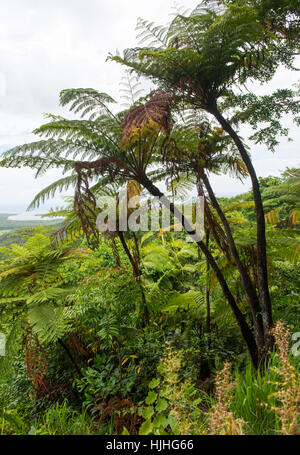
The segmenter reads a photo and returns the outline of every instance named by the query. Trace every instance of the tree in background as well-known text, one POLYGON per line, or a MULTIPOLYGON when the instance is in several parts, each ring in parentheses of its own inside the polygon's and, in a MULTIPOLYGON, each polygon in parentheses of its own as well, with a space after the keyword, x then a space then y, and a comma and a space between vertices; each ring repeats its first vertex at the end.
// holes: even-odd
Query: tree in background
POLYGON ((168 27, 159 27, 141 20, 139 24, 141 42, 151 41, 149 46, 124 50, 124 57, 116 56, 110 58, 129 67, 138 74, 152 79, 158 87, 172 94, 175 103, 190 106, 211 114, 228 134, 237 147, 251 179, 256 212, 257 232, 257 269, 259 298, 262 309, 263 329, 263 341, 261 347, 266 350, 272 347, 273 340, 270 331, 272 324, 272 312, 268 281, 264 211, 258 179, 246 146, 239 136, 235 124, 246 120, 256 128, 259 121, 266 121, 270 123, 269 127, 259 131, 254 137, 257 142, 264 142, 274 148, 274 140, 271 136, 277 128, 276 133, 286 133, 277 120, 283 112, 299 113, 299 104, 295 100, 295 93, 291 90, 279 91, 272 95, 261 98, 249 95, 235 97, 233 90, 236 86, 241 87, 251 78, 264 82, 270 81, 280 64, 285 64, 290 70, 299 45, 297 35, 299 20, 299 6, 294 2, 276 3, 271 10, 271 18, 267 2, 253 1, 239 1, 241 2, 205 2, 197 7, 188 15, 178 14, 168 27), (239 111, 235 108, 247 100, 248 104, 246 109, 239 111), (227 109, 230 117, 226 118, 227 109), (222 3, 222 8, 217 7, 222 3))

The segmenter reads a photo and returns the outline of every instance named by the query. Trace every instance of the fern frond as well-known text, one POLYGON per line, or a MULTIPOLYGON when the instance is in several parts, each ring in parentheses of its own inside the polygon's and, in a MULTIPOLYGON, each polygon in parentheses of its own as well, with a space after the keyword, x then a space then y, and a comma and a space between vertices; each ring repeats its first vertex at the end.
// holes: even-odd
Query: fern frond
POLYGON ((148 46, 151 47, 157 45, 161 48, 166 48, 168 44, 167 37, 166 39, 167 27, 165 26, 158 26, 153 23, 148 21, 141 18, 138 18, 136 29, 139 31, 137 38, 140 44, 147 42, 148 46))
POLYGON ((193 291, 191 290, 184 294, 174 293, 169 300, 166 306, 160 309, 160 311, 165 312, 172 312, 177 311, 181 309, 187 309, 200 306, 204 303, 204 297, 202 293, 198 291, 193 291))
POLYGON ((300 209, 296 208, 294 209, 293 209, 289 215, 289 222, 290 226, 295 226, 300 223, 300 209))
POLYGON ((60 96, 60 102, 61 106, 65 106, 68 104, 72 103, 69 109, 75 113, 81 112, 81 118, 92 112, 90 116, 90 120, 94 119, 96 115, 108 114, 113 116, 107 105, 108 104, 117 103, 112 97, 105 93, 98 92, 97 90, 90 88, 79 88, 77 89, 66 89, 61 91, 60 96))
POLYGON ((280 221, 280 208, 278 208, 273 210, 272 210, 265 215, 265 220, 267 224, 275 225, 279 223, 280 221))
POLYGON ((48 199, 54 197, 57 191, 61 192, 64 190, 68 190, 70 186, 75 186, 77 182, 77 173, 72 175, 68 176, 58 180, 42 190, 38 193, 30 204, 27 209, 28 211, 38 207, 42 204, 48 199))
POLYGON ((62 338, 66 332, 68 328, 70 321, 67 320, 65 316, 63 307, 58 307, 50 303, 40 304, 37 306, 33 306, 29 308, 28 313, 28 321, 32 326, 34 334, 35 333, 38 335, 39 339, 42 343, 49 343, 57 341, 57 339, 62 338))
POLYGON ((27 299, 27 304, 30 305, 34 305, 32 304, 38 305, 49 302, 50 301, 54 301, 58 299, 59 298, 61 298, 69 293, 69 289, 63 289, 54 287, 50 287, 48 288, 40 291, 31 296, 27 299))
POLYGON ((0 274, 0 281, 5 278, 6 278, 10 275, 21 275, 28 272, 31 268, 29 265, 23 265, 25 266, 20 266, 9 269, 1 273, 0 274))
POLYGON ((119 83, 120 87, 119 92, 121 93, 121 97, 125 100, 125 103, 121 103, 127 108, 129 108, 136 103, 141 96, 144 92, 139 81, 137 76, 134 76, 129 73, 129 71, 125 71, 125 75, 122 78, 122 82, 119 83))

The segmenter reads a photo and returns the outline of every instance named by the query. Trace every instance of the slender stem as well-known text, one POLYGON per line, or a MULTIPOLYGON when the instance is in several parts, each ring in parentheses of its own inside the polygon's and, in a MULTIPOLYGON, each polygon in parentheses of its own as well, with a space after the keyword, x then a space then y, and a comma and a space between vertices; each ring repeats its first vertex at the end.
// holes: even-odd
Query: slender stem
POLYGON ((223 224, 226 233, 229 246, 234 260, 239 272, 244 289, 246 293, 248 302, 252 313, 255 328, 257 337, 258 345, 262 347, 264 344, 264 338, 263 323, 261 315, 261 308, 257 294, 250 277, 244 265, 241 260, 233 238, 230 226, 227 219, 216 198, 208 178, 203 170, 199 170, 199 174, 206 188, 212 204, 216 210, 223 224))
POLYGON ((63 348, 67 354, 71 362, 75 368, 81 378, 83 377, 83 376, 80 369, 77 364, 71 353, 69 349, 63 341, 62 341, 59 337, 58 342, 63 348))
POLYGON ((263 311, 262 316, 266 336, 273 325, 271 301, 268 284, 267 262, 266 247, 265 224, 264 210, 257 176, 250 158, 241 140, 230 124, 222 115, 218 110, 217 105, 210 107, 209 111, 218 121, 226 132, 230 135, 238 149, 249 173, 252 183, 253 195, 256 209, 257 231, 257 259, 258 281, 258 287, 263 311))
MULTIPOLYGON (((118 231, 118 234, 122 244, 124 250, 127 255, 132 266, 133 271, 133 275, 139 283, 141 294, 143 306, 144 316, 143 324, 145 325, 149 325, 150 316, 143 287, 141 281, 141 272, 139 266, 139 257, 136 259, 133 257, 127 245, 122 231, 118 231)), ((135 245, 137 249, 137 254, 139 255, 138 248, 137 240, 135 235, 135 245)))
MULTIPOLYGON (((247 346, 254 367, 257 369, 258 365, 258 351, 256 342, 251 330, 244 316, 237 305, 235 299, 230 290, 225 279, 214 258, 202 240, 197 241, 193 239, 204 253, 219 282, 223 293, 235 317, 247 346)), ((140 179, 140 183, 154 196, 159 197, 161 201, 184 226, 187 232, 192 236, 196 233, 188 221, 178 209, 164 195, 145 175, 140 179)))
POLYGON ((133 273, 134 277, 138 277, 140 274, 140 272, 138 266, 129 249, 126 242, 122 231, 118 231, 118 235, 119 237, 124 250, 131 264, 133 269, 133 273))
MULTIPOLYGON (((206 293, 205 291, 206 297, 206 328, 208 335, 208 346, 210 349, 211 339, 210 341, 211 325, 211 317, 210 312, 211 314, 210 301, 209 278, 209 271, 210 267, 209 262, 206 258, 206 293)), ((210 230, 206 231, 206 246, 209 251, 209 244, 210 236, 209 231, 210 230)))
POLYGON ((119 269, 121 266, 121 262, 119 254, 115 240, 112 236, 111 239, 111 243, 113 255, 116 263, 116 265, 119 269))

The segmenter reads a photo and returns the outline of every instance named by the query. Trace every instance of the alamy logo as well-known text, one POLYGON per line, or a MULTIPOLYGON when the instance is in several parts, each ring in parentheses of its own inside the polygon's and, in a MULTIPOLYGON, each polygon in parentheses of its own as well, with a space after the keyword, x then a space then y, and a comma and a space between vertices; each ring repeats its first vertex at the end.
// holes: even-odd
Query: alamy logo
POLYGON ((5 356, 6 339, 5 335, 2 333, 0 333, 0 356, 5 356))
POLYGON ((193 197, 188 201, 180 200, 173 203, 168 200, 165 196, 155 198, 151 200, 141 200, 140 195, 136 195, 128 199, 128 192, 125 190, 119 193, 117 197, 104 197, 97 200, 97 207, 101 210, 96 222, 97 227, 100 232, 130 231, 134 232, 141 231, 145 232, 150 231, 154 232, 162 230, 187 231, 191 239, 197 242, 202 240, 204 233, 204 197, 193 197))

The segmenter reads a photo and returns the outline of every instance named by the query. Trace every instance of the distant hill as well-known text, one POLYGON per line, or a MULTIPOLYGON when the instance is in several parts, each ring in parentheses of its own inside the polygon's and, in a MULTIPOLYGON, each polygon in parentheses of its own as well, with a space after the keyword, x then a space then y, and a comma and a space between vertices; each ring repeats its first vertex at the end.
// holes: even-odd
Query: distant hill
POLYGON ((8 220, 8 217, 12 216, 14 214, 8 214, 2 213, 4 214, 0 214, 0 233, 1 235, 1 231, 5 231, 12 230, 19 228, 30 228, 40 226, 46 226, 60 224, 62 219, 58 220, 47 220, 49 219, 41 220, 21 220, 23 221, 8 220))
MULTIPOLYGON (((0 247, 7 247, 7 248, 11 247, 11 245, 15 244, 22 245, 26 242, 28 238, 34 235, 34 228, 29 228, 23 227, 25 228, 20 228, 8 230, 9 231, 0 230, 0 247)), ((3 255, 0 251, 0 258, 2 257, 3 259, 3 255)))
MULTIPOLYGON (((49 227, 49 231, 57 230, 64 225, 61 219, 53 220, 47 220, 49 219, 41 220, 8 220, 8 217, 13 216, 13 214, 6 214, 2 213, 0 216, 0 247, 9 247, 13 244, 17 244, 21 245, 25 243, 28 238, 34 235, 34 229, 40 226, 49 227)), ((0 251, 0 258, 4 256, 0 251)))

